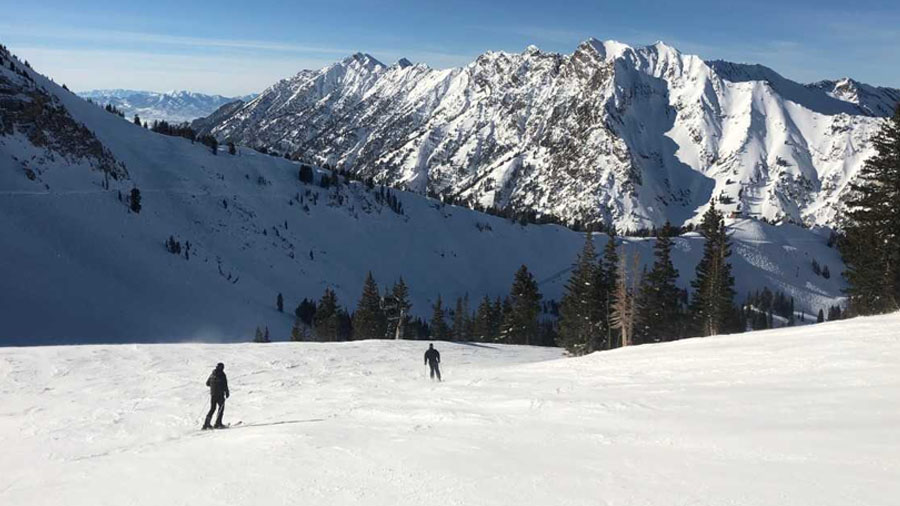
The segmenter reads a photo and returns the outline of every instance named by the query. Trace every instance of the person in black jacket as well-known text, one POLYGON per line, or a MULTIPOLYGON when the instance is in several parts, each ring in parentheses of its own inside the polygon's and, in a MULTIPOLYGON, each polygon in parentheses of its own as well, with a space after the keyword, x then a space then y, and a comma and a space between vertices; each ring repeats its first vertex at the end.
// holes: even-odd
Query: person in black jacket
POLYGON ((227 380, 224 370, 224 363, 218 363, 216 367, 212 372, 205 384, 210 388, 211 401, 211 405, 202 428, 204 430, 215 428, 224 428, 222 421, 225 399, 230 396, 227 380), (210 423, 217 406, 218 406, 218 413, 215 425, 211 427, 210 423))
POLYGON ((429 349, 425 353, 424 357, 425 361, 430 367, 430 376, 432 380, 437 376, 437 380, 441 382, 441 375, 439 367, 440 361, 440 354, 438 350, 434 349, 433 344, 429 344, 429 349))

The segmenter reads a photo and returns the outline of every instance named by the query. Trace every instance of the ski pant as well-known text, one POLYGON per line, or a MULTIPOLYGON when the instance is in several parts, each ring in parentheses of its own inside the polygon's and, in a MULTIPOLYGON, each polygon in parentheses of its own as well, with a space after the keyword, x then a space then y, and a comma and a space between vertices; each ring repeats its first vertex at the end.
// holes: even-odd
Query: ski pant
POLYGON ((431 379, 434 379, 436 375, 439 382, 440 380, 441 382, 441 375, 439 367, 439 364, 436 362, 429 362, 430 370, 430 375, 431 379))
POLYGON ((210 401, 210 409, 206 417, 204 426, 209 426, 213 415, 216 410, 217 405, 218 407, 218 414, 216 420, 216 425, 221 425, 224 411, 225 398, 222 396, 217 397, 215 396, 211 396, 210 401))

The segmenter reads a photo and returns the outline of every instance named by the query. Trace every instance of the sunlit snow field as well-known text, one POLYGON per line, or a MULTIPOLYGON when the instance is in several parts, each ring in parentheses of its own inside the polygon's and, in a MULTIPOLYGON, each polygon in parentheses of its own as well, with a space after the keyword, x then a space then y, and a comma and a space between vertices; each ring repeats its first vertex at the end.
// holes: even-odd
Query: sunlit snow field
POLYGON ((444 360, 445 383, 431 383, 422 362, 425 342, 392 342, 74 346, 0 349, 0 505, 270 505, 274 504, 459 505, 896 505, 900 494, 900 314, 797 328, 635 347, 571 360, 555 349, 437 343, 444 360), (242 421, 243 425, 212 433, 198 430, 209 401, 204 381, 217 360, 225 362, 232 394, 226 405, 226 422, 242 421))

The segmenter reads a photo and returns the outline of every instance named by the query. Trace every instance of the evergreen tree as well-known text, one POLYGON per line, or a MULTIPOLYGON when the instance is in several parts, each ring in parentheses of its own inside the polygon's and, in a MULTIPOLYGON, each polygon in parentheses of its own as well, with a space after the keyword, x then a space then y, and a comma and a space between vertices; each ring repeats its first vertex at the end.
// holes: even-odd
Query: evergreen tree
POLYGON ((450 330, 446 324, 445 313, 442 303, 442 297, 439 295, 433 307, 433 311, 430 323, 431 338, 435 340, 448 340, 450 336, 450 330))
POLYGON ((463 297, 458 297, 457 299, 453 317, 452 335, 454 340, 459 341, 467 341, 471 340, 470 329, 470 317, 468 307, 468 294, 463 297))
POLYGON ((129 203, 131 211, 135 213, 140 213, 142 206, 142 202, 140 190, 136 187, 133 187, 130 194, 130 199, 129 203))
POLYGON ((877 153, 864 164, 851 188, 853 198, 848 203, 848 222, 843 240, 839 244, 846 266, 844 274, 848 282, 849 310, 855 314, 877 314, 896 310, 900 305, 900 127, 900 103, 894 116, 884 124, 872 142, 877 153))
POLYGON ((817 323, 821 323, 825 321, 825 317, 823 309, 820 308, 818 312, 817 319, 817 323))
POLYGON ((290 337, 290 341, 296 342, 305 341, 307 336, 306 335, 305 327, 299 317, 294 319, 294 323, 292 327, 290 337))
POLYGON ((600 336, 596 349, 610 349, 618 340, 618 332, 613 328, 612 321, 613 308, 616 302, 614 290, 618 283, 619 258, 616 237, 614 230, 609 230, 607 240, 597 273, 600 298, 599 304, 601 313, 601 322, 602 326, 600 336))
POLYGON ((353 317, 353 321, 354 339, 381 339, 385 338, 387 322, 381 306, 381 299, 378 287, 371 272, 369 272, 366 277, 360 299, 353 317))
POLYGON ((269 331, 268 326, 265 326, 264 335, 264 342, 268 343, 269 341, 270 343, 270 335, 269 331))
POLYGON ((338 305, 336 295, 333 290, 326 288, 324 293, 317 306, 314 319, 314 328, 316 340, 321 341, 338 341, 341 328, 341 311, 338 305))
POLYGON ((141 126, 142 124, 141 120, 137 114, 135 114, 133 119, 133 123, 136 125, 141 126))
POLYGON ((253 342, 257 343, 261 343, 264 342, 263 339, 263 335, 261 329, 257 326, 255 330, 255 332, 253 342))
POLYGON ((541 297, 536 282, 526 266, 522 265, 515 274, 509 297, 509 310, 504 321, 504 326, 506 331, 505 342, 509 344, 536 344, 539 334, 539 326, 538 317, 540 313, 540 303, 541 297))
POLYGON ((730 330, 734 325, 735 312, 733 300, 734 296, 734 280, 728 260, 731 250, 723 215, 711 204, 704 217, 699 229, 705 240, 703 256, 696 269, 696 279, 691 283, 695 291, 691 305, 691 316, 700 335, 705 336, 715 335, 730 330))
POLYGON ((302 322, 308 326, 312 326, 314 317, 316 312, 316 303, 305 298, 304 298, 294 311, 295 316, 302 322))
POLYGON ((639 298, 642 310, 642 317, 635 334, 635 343, 657 342, 679 338, 682 316, 682 309, 680 299, 680 291, 676 284, 679 274, 671 261, 672 239, 676 230, 667 222, 659 231, 654 246, 654 263, 641 286, 639 298))
POLYGON ((276 303, 276 307, 279 312, 283 312, 284 307, 284 303, 282 294, 280 292, 277 294, 276 303))
POLYGON ((473 337, 475 341, 484 342, 493 341, 496 336, 492 333, 495 331, 494 314, 494 308, 489 298, 485 295, 477 308, 473 323, 473 337))
POLYGON ((233 141, 228 141, 227 146, 228 144, 228 153, 231 155, 236 155, 236 147, 233 141))
POLYGON ((591 232, 586 232, 583 249, 577 257, 559 307, 559 342, 570 354, 581 355, 594 351, 600 339, 599 335, 602 329, 602 308, 601 303, 603 296, 598 282, 600 278, 595 249, 591 232))

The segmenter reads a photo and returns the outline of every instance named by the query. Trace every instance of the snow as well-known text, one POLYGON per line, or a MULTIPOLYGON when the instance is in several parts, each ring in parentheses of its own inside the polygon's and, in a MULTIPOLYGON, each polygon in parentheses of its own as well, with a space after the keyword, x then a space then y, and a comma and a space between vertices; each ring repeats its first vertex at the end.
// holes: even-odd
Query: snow
POLYGON ((262 145, 319 163, 326 162, 388 184, 399 185, 418 192, 447 192, 473 203, 505 205, 583 222, 602 221, 624 230, 698 221, 713 197, 743 216, 824 226, 836 223, 851 180, 872 152, 870 139, 900 98, 900 91, 845 81, 805 85, 793 82, 764 66, 704 60, 662 43, 641 47, 590 38, 569 55, 545 52, 532 45, 519 54, 490 50, 463 67, 439 70, 421 66, 360 65, 359 59, 375 60, 367 55, 348 58, 319 71, 304 71, 269 88, 255 101, 220 119, 210 130, 221 139, 234 138, 248 145, 262 145), (526 168, 500 184, 496 171, 514 157, 526 168))
MULTIPOLYGON (((233 157, 223 149, 215 156, 203 145, 150 132, 82 100, 33 72, 35 81, 54 95, 76 120, 85 124, 128 170, 129 180, 111 181, 109 191, 101 187, 104 175, 82 160, 72 160, 31 145, 22 135, 0 136, 0 228, 10 240, 0 241, 0 276, 6 289, 0 291, 0 344, 63 344, 134 341, 249 340, 256 326, 269 325, 274 339, 287 339, 293 320, 292 311, 303 298, 317 299, 327 287, 334 289, 342 306, 354 308, 368 270, 382 287, 402 278, 409 284, 413 315, 427 318, 438 294, 449 304, 468 294, 471 308, 483 296, 506 296, 515 272, 524 263, 534 275, 545 300, 560 300, 569 269, 583 243, 584 235, 555 225, 525 226, 405 192, 395 192, 405 211, 402 216, 375 202, 374 193, 357 182, 343 187, 340 194, 298 181, 299 164, 241 147, 233 157), (135 186, 142 192, 143 210, 136 216, 116 197, 135 186), (163 243, 170 237, 191 243, 190 260, 168 253, 163 243), (277 293, 284 293, 285 313, 278 313, 274 307, 277 293), (22 169, 28 167, 37 173, 36 181, 27 180, 22 169)), ((795 297, 797 310, 810 315, 843 302, 842 262, 836 250, 827 247, 827 230, 808 230, 791 225, 777 227, 750 220, 730 220, 738 303, 750 292, 768 287, 795 297), (827 280, 812 273, 813 259, 833 273, 827 280)), ((702 240, 694 233, 676 239, 674 263, 680 272, 679 286, 688 288, 702 250, 702 240)), ((644 265, 652 261, 652 239, 628 239, 628 248, 639 248, 644 265)), ((522 161, 513 157, 495 168, 498 181, 522 169, 522 161)), ((601 251, 606 236, 596 236, 596 247, 601 251)))
POLYGON ((559 349, 438 343, 446 382, 430 383, 421 362, 426 343, 386 341, 327 343, 125 345, 0 348, 0 503, 5 505, 314 504, 393 506, 430 504, 629 505, 894 505, 900 492, 900 416, 896 394, 900 386, 900 313, 794 328, 634 347, 577 358, 561 358, 559 349), (240 427, 210 433, 198 431, 209 400, 203 382, 216 361, 225 362, 232 394, 226 405, 225 421, 244 421, 240 427))

